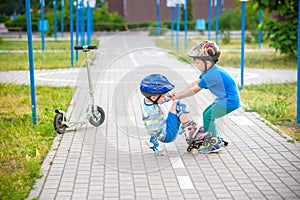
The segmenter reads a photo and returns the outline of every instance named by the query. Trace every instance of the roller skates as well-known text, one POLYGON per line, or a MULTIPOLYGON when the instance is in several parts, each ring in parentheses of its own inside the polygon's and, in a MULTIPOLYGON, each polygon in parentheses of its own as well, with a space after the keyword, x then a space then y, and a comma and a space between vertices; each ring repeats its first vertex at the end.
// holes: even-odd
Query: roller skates
POLYGON ((200 147, 204 147, 208 148, 211 145, 216 145, 219 143, 218 138, 212 136, 210 132, 206 132, 203 127, 197 127, 197 125, 194 121, 190 121, 185 124, 182 127, 185 133, 186 141, 188 145, 187 150, 188 153, 190 153, 194 150, 192 149, 200 150, 200 147))
POLYGON ((201 127, 199 128, 191 134, 190 135, 186 135, 186 141, 188 145, 187 150, 188 153, 190 153, 195 149, 199 151, 200 149, 200 147, 208 147, 211 145, 217 145, 219 141, 218 142, 218 138, 212 136, 210 132, 205 132, 203 128, 204 127, 201 127))

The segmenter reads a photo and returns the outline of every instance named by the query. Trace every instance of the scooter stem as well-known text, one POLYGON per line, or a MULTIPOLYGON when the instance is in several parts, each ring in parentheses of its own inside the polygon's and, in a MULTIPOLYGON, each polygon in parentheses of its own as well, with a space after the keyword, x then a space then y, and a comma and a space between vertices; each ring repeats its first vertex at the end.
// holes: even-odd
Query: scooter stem
POLYGON ((92 106, 94 103, 94 93, 92 79, 91 79, 90 64, 91 60, 88 58, 87 53, 86 51, 85 54, 86 58, 87 72, 89 87, 89 94, 91 98, 92 96, 92 106))

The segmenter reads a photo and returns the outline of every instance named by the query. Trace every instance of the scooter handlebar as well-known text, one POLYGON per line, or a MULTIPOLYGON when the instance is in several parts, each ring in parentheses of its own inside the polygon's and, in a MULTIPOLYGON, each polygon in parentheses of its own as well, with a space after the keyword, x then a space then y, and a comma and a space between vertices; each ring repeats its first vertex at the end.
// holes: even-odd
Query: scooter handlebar
POLYGON ((75 46, 74 49, 77 50, 89 50, 98 49, 98 46, 93 46, 86 45, 82 46, 75 46))

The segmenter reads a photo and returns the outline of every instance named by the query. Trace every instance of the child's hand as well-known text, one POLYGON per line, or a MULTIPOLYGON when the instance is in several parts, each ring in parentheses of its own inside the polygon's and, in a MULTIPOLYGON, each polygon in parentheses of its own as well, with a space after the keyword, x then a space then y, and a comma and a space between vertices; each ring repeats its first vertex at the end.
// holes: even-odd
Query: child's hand
POLYGON ((178 99, 176 93, 171 93, 170 95, 169 93, 169 98, 174 101, 174 100, 178 99))

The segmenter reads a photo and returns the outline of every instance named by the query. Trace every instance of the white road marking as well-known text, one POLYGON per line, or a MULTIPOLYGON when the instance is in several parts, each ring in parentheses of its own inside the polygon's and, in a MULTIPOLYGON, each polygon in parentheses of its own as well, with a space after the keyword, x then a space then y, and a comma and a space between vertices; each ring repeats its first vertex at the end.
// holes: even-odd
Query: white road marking
POLYGON ((172 166, 174 169, 179 168, 185 168, 185 167, 181 158, 179 157, 170 157, 171 162, 172 166))
POLYGON ((183 189, 195 189, 191 180, 189 176, 177 176, 177 177, 179 184, 180 188, 183 189))

